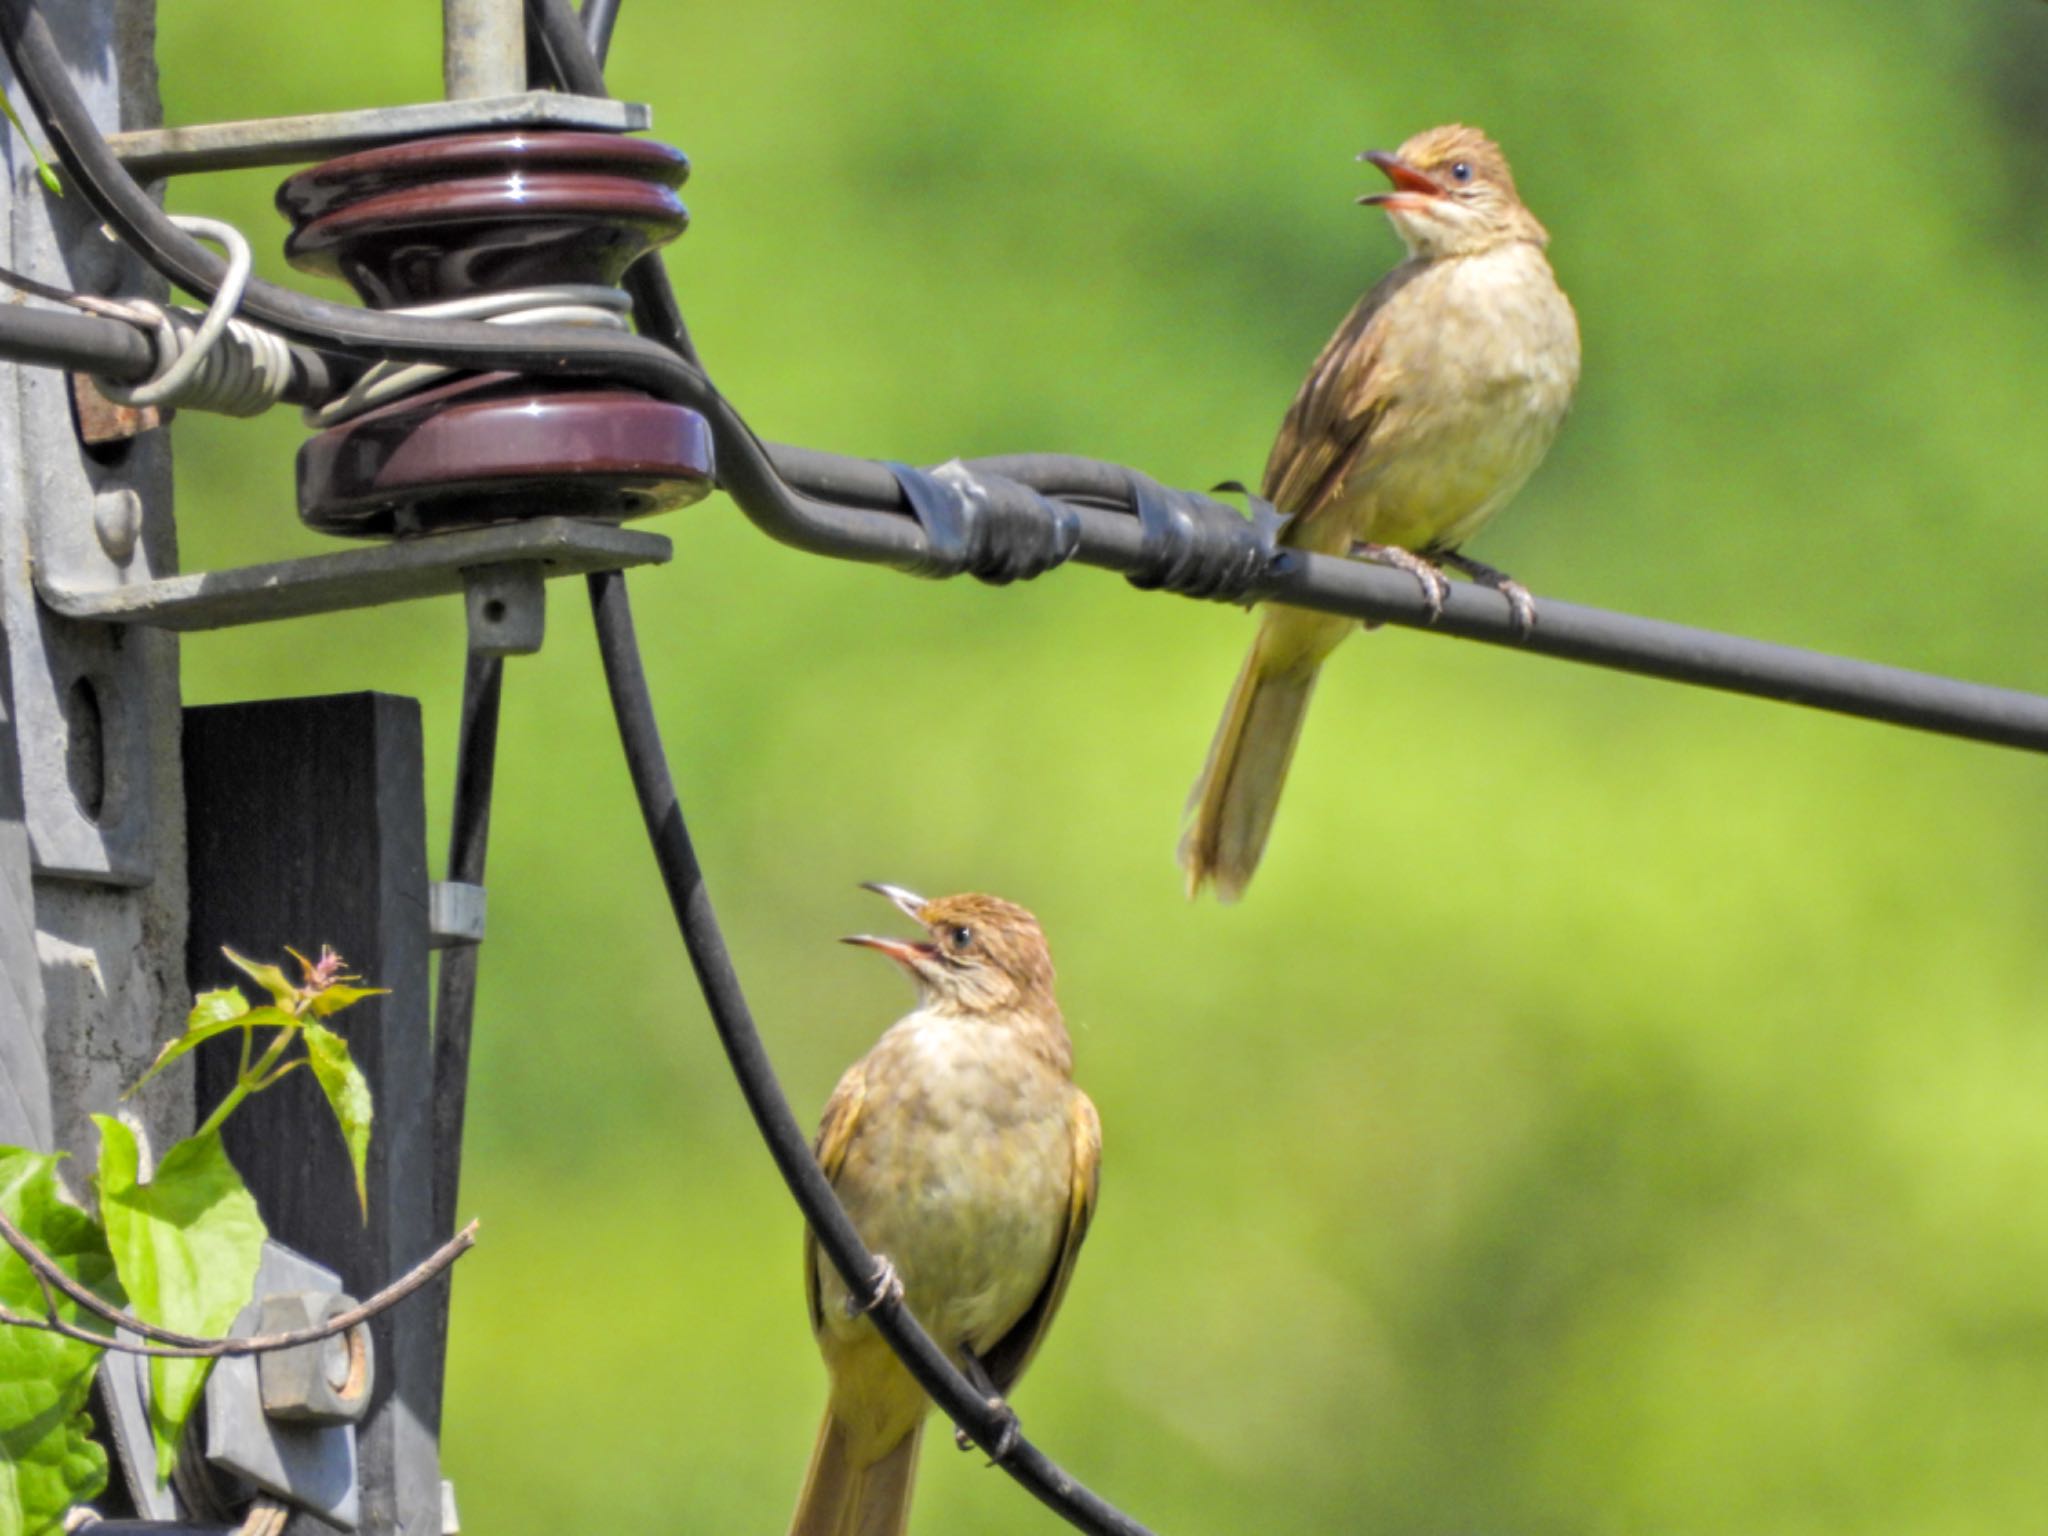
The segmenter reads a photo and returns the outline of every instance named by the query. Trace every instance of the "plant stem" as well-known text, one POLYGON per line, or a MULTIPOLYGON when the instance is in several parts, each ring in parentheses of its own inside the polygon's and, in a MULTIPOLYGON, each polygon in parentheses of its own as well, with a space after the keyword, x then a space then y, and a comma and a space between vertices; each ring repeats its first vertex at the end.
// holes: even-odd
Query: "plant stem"
POLYGON ((295 1013, 295 1027, 279 1029, 277 1036, 251 1069, 247 1062, 249 1032, 245 1030, 243 1061, 237 1081, 194 1134, 196 1139, 216 1131, 234 1109, 253 1092, 266 1085, 264 1081, 299 1032, 295 1013))

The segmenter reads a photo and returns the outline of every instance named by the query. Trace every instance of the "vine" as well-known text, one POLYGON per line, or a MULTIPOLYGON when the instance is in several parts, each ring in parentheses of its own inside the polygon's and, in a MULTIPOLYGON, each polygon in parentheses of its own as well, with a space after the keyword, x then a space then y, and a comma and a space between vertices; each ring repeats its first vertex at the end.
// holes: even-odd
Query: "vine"
MULTIPOLYGON (((168 1042, 129 1094, 208 1039, 241 1033, 236 1081, 193 1133, 167 1150, 145 1181, 143 1147, 132 1128, 110 1115, 93 1115, 102 1142, 93 1186, 96 1215, 68 1203, 56 1175, 61 1155, 0 1145, 0 1207, 7 1247, 0 1250, 0 1324, 0 1375, 0 1536, 39 1536, 62 1529, 67 1512, 107 1486, 106 1451, 92 1439, 87 1405, 94 1373, 107 1348, 122 1348, 105 1329, 109 1314, 124 1312, 150 1326, 150 1334, 207 1347, 251 1300, 266 1230, 248 1188, 225 1154, 220 1127, 239 1105, 305 1066, 319 1084, 349 1151, 360 1211, 367 1218, 365 1171, 373 1114, 370 1090, 343 1037, 323 1021, 384 989, 363 986, 325 946, 316 962, 288 949, 302 976, 294 983, 280 966, 223 951, 270 999, 254 1005, 234 986, 198 994, 182 1033, 168 1042)), ((158 1480, 167 1481, 218 1347, 149 1349, 151 1427, 158 1480)))

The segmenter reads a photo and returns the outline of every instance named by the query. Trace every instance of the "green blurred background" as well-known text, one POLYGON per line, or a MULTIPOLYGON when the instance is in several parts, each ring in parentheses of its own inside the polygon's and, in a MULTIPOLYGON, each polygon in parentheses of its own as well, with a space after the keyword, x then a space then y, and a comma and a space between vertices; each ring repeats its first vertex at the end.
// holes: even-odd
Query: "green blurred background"
MULTIPOLYGON (((1351 644, 1330 667, 1264 870, 1242 907, 1186 904, 1171 857, 1181 808, 1251 622, 1078 569, 1002 592, 822 561, 771 545, 720 498, 662 521, 677 560, 632 584, 679 779, 761 1023, 803 1118, 908 998, 888 965, 831 941, 890 917, 855 881, 1000 891, 1042 915, 1108 1145, 1101 1211, 1066 1312, 1019 1398, 1026 1426, 1078 1474, 1164 1532, 2019 1532, 2048 1523, 2048 1031, 2048 809, 2040 764, 2017 755, 1390 631, 1351 644)), ((2029 0, 1662 8, 1628 4, 711 5, 631 0, 611 75, 695 161, 692 231, 667 257, 709 366, 766 437, 909 461, 1032 448, 1102 455, 1187 486, 1256 475, 1295 380, 1352 298, 1398 254, 1352 155, 1447 119, 1482 124, 1509 151, 1585 330, 1585 387, 1550 463, 1474 552, 1561 597, 2020 687, 2048 688, 2048 424, 2048 7, 2029 0)), ((458 1281, 446 1453, 470 1532, 782 1529, 823 1397, 798 1291, 798 1224, 743 1113, 686 972, 620 766, 577 585, 564 585, 544 655, 511 664, 464 1203, 487 1227, 458 1281)), ((181 0, 162 9, 163 94, 174 123, 400 102, 439 94, 437 8, 389 0, 309 7, 181 0)), ((440 846, 463 637, 455 603, 190 639, 191 702, 377 687, 424 698, 440 846)), ((290 418, 249 425, 187 418, 178 427, 184 556, 191 569, 317 549, 292 518, 290 418)), ((1051 1531, 1053 1517, 933 1434, 913 1528, 928 1533, 1051 1531)), ((268 175, 181 182, 176 206, 237 217, 277 254, 268 175)))

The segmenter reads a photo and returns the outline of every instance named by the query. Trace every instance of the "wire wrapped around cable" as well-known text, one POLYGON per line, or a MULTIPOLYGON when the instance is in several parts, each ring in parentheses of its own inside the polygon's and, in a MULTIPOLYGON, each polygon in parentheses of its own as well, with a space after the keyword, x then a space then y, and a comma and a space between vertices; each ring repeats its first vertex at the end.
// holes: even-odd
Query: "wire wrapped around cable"
MULTIPOLYGON (((599 646, 622 744, 658 866, 702 993, 745 1100, 773 1159, 824 1250, 856 1295, 871 1291, 876 1262, 848 1219, 787 1103, 753 1019, 709 897, 670 773, 645 678, 622 573, 594 573, 588 580, 599 646)), ((890 1345, 937 1404, 986 1449, 995 1445, 1009 1421, 983 1398, 918 1325, 899 1297, 879 1303, 870 1314, 890 1345)), ((1081 1485, 1020 1435, 1001 1465, 1042 1502, 1080 1529, 1101 1536, 1147 1536, 1146 1528, 1081 1485)))

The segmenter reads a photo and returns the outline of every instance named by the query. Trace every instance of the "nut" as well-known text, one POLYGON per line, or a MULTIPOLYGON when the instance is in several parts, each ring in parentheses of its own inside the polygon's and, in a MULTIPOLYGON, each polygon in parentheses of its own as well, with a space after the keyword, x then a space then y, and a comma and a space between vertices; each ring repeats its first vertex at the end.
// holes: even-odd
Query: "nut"
MULTIPOLYGON (((359 1422, 367 1409, 374 1380, 374 1356, 366 1322, 336 1336, 293 1348, 262 1353, 257 1359, 260 1397, 264 1413, 270 1418, 295 1423, 334 1425, 359 1422)), ((350 1297, 328 1292, 306 1291, 266 1295, 260 1305, 257 1332, 264 1334, 296 1331, 320 1325, 357 1305, 350 1297)))

